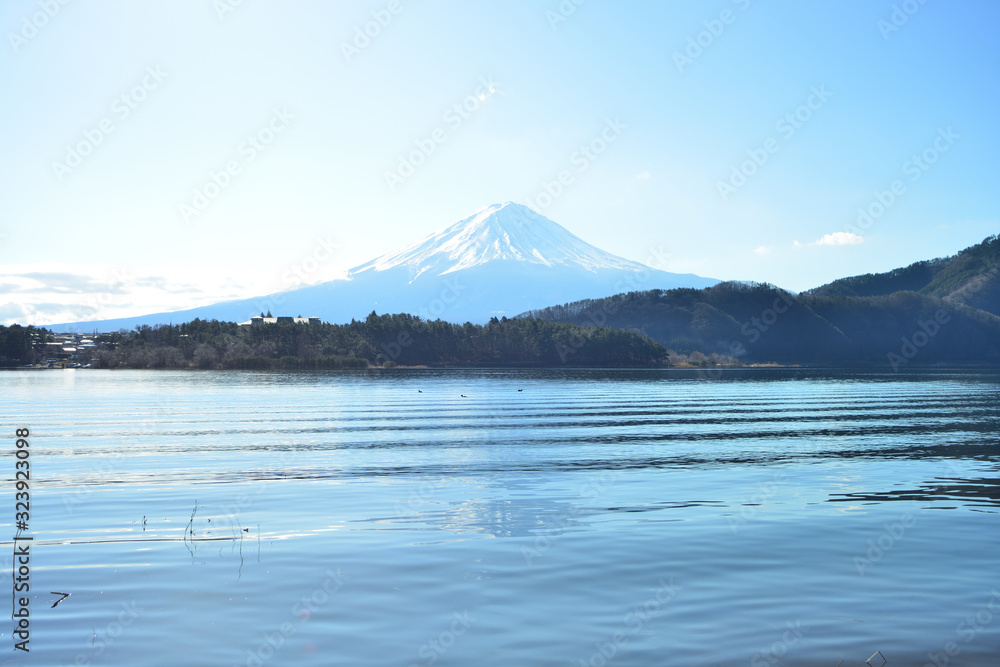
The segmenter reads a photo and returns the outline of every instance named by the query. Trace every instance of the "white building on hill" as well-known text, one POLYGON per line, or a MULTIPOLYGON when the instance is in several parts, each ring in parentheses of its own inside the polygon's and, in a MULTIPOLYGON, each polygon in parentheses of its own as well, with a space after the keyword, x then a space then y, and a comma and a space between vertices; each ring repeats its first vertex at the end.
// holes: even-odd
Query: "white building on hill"
POLYGON ((254 326, 266 324, 287 323, 306 324, 321 323, 320 317, 299 317, 281 316, 275 317, 253 316, 250 320, 238 323, 239 326, 254 326))

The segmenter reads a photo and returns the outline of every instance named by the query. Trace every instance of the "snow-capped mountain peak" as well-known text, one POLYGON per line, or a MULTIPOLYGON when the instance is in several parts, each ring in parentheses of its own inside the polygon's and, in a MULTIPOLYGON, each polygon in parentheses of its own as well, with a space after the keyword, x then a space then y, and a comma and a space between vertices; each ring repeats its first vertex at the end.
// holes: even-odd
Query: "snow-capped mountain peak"
POLYGON ((438 276, 500 260, 507 260, 547 266, 572 266, 593 272, 601 269, 642 270, 642 265, 610 254, 580 239, 558 224, 525 206, 510 201, 483 207, 469 216, 414 243, 376 258, 351 270, 352 276, 368 272, 380 272, 406 266, 411 281, 424 274, 438 276))
POLYGON ((113 331, 139 325, 189 321, 195 318, 243 321, 264 309, 279 308, 282 313, 315 315, 328 322, 343 323, 370 313, 408 313, 430 320, 485 323, 492 317, 511 316, 548 306, 605 297, 631 290, 709 287, 719 281, 694 275, 670 273, 617 257, 583 241, 558 224, 524 206, 511 202, 486 206, 471 215, 416 242, 351 269, 347 277, 265 296, 231 301, 186 310, 122 319, 67 324, 79 331, 113 331))

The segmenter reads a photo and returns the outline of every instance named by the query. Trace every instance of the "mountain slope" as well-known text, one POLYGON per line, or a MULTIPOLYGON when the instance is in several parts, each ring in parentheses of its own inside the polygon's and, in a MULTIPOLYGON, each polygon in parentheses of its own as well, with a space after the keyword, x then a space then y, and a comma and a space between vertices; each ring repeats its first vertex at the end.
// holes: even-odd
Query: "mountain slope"
POLYGON ((902 366, 911 363, 1000 363, 1000 317, 947 299, 903 291, 885 296, 863 297, 792 295, 767 284, 723 283, 707 289, 655 290, 631 293, 531 311, 522 315, 551 321, 626 329, 646 336, 683 355, 697 352, 738 358, 741 362, 816 363, 859 363, 902 366))
POLYGON ((566 323, 606 325, 644 334, 683 355, 696 352, 734 357, 746 362, 890 364, 895 369, 911 363, 1000 363, 1000 239, 992 237, 949 258, 919 263, 887 273, 848 278, 796 296, 769 285, 725 282, 707 289, 654 290, 630 293, 530 311, 522 315, 566 323))
POLYGON ((831 357, 852 359, 856 356, 853 344, 842 332, 793 295, 770 285, 728 282, 705 289, 654 290, 628 293, 607 298, 528 312, 524 316, 576 324, 602 324, 641 333, 680 353, 698 352, 736 357, 744 361, 773 361, 787 358, 789 339, 798 338, 808 342, 807 346, 795 345, 796 360, 804 362, 820 361, 831 357))
POLYGON ((418 241, 351 269, 346 278, 284 292, 181 311, 110 320, 51 325, 52 330, 111 331, 143 325, 186 322, 196 318, 242 321, 263 311, 284 315, 317 316, 328 322, 344 323, 367 316, 370 312, 414 314, 425 319, 442 319, 453 322, 485 323, 492 317, 508 316, 550 304, 610 295, 630 289, 704 287, 716 284, 718 280, 661 271, 613 255, 583 241, 556 223, 519 204, 508 202, 489 206, 418 241))
POLYGON ((805 292, 809 295, 822 297, 837 296, 851 296, 870 297, 887 295, 900 291, 908 291, 951 300, 1000 315, 1000 237, 992 236, 977 245, 968 248, 950 257, 918 262, 883 274, 867 274, 840 279, 805 292))

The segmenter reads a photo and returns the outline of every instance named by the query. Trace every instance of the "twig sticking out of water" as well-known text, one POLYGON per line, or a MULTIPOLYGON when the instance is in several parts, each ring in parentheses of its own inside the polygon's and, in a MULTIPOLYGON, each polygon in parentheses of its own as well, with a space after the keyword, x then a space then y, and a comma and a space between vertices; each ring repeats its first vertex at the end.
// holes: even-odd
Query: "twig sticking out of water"
POLYGON ((198 508, 197 499, 195 505, 192 511, 188 526, 188 532, 193 536, 193 521, 195 517, 198 508))
POLYGON ((872 662, 877 656, 882 660, 878 667, 880 667, 888 662, 885 657, 881 653, 878 649, 865 663, 870 667, 875 667, 872 662))
POLYGON ((194 559, 194 551, 188 543, 189 539, 193 543, 193 522, 198 508, 198 504, 196 499, 189 522, 189 523, 185 529, 183 541, 194 559))
POLYGON ((241 579, 242 573, 242 568, 244 564, 244 560, 242 552, 242 547, 243 535, 246 531, 239 522, 239 519, 237 515, 237 524, 240 528, 239 537, 239 548, 240 564, 238 574, 237 582, 241 579))

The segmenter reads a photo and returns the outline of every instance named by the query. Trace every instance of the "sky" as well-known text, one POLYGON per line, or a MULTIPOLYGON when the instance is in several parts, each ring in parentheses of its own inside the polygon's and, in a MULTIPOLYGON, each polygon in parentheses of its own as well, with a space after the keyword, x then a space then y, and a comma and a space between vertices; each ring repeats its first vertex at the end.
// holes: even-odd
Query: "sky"
POLYGON ((849 275, 888 270, 923 259, 949 255, 1000 231, 1000 122, 1000 4, 990 0, 844 0, 834 3, 743 0, 616 2, 605 0, 280 2, 263 0, 7 0, 0 5, 0 82, 0 323, 40 324, 138 315, 260 295, 343 276, 348 269, 432 233, 493 202, 524 203, 608 252, 661 269, 727 280, 755 280, 798 292, 849 275))

